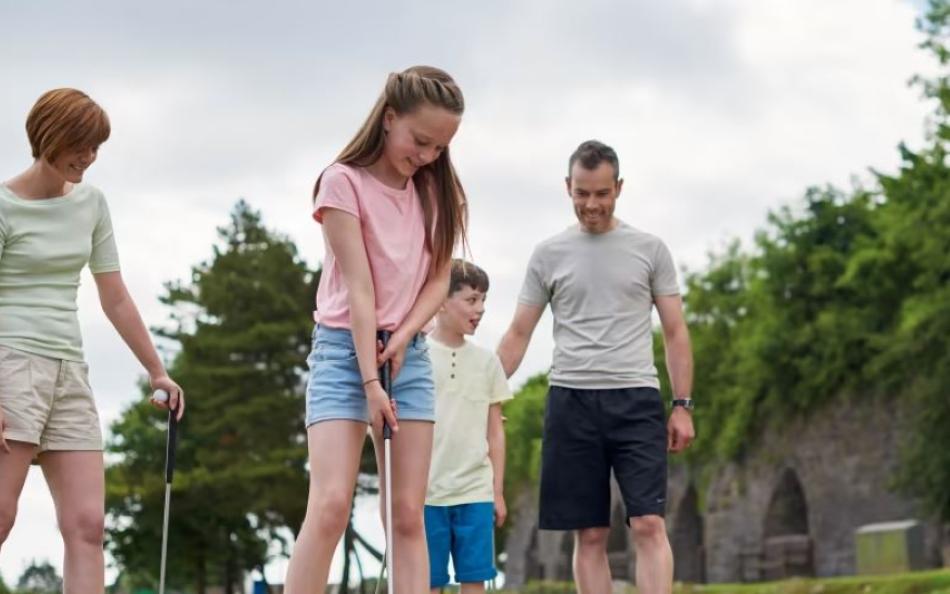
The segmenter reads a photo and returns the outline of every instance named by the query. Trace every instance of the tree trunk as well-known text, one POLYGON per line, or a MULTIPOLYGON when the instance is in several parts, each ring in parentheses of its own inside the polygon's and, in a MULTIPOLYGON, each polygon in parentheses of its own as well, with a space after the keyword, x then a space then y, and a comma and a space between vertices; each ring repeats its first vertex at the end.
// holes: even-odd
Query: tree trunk
MULTIPOLYGON (((344 534, 343 551, 344 561, 338 594, 345 594, 349 592, 348 586, 352 555, 355 553, 354 548, 354 541, 353 541, 351 524, 348 524, 344 534)), ((351 521, 352 523, 352 514, 351 521)))
POLYGON ((203 549, 201 549, 199 553, 198 564, 197 562, 198 567, 196 579, 196 590, 197 594, 206 594, 207 582, 207 575, 206 561, 203 549))

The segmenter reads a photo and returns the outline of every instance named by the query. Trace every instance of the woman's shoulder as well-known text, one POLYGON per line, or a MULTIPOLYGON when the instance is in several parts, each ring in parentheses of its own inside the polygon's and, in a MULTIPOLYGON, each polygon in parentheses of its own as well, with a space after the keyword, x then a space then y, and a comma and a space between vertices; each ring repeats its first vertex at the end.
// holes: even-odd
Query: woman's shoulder
POLYGON ((74 189, 76 196, 76 204, 82 209, 90 208, 99 212, 108 211, 108 205, 106 197, 103 191, 96 186, 84 182, 77 185, 74 189))

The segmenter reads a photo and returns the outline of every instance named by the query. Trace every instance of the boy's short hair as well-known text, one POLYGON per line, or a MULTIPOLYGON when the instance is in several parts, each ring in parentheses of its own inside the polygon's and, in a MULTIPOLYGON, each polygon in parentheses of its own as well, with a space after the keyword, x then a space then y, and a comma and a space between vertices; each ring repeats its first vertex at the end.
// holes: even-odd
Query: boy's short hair
POLYGON ((51 162, 65 150, 97 147, 109 138, 111 130, 109 119, 104 110, 86 94, 79 90, 68 88, 61 88, 48 91, 39 98, 27 116, 26 129, 34 159, 44 158, 51 162))
POLYGON ((579 162, 584 169, 590 170, 594 170, 603 162, 610 164, 614 171, 614 180, 619 179, 619 160, 615 151, 613 148, 597 140, 589 140, 580 144, 570 157, 568 167, 568 179, 571 179, 574 163, 579 162))
POLYGON ((487 273, 475 264, 456 258, 452 262, 449 296, 452 295, 464 286, 468 286, 480 292, 487 293, 489 288, 489 279, 487 273))

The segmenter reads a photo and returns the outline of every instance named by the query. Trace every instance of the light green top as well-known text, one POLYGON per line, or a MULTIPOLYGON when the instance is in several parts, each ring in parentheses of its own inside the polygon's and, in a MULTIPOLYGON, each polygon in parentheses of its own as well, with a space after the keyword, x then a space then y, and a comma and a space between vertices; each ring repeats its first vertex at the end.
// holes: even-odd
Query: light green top
POLYGON ((494 353, 467 340, 461 347, 451 348, 431 338, 429 342, 435 388, 435 427, 426 501, 427 505, 445 506, 494 501, 493 470, 489 457, 488 422, 490 406, 512 398, 503 369, 494 353))
POLYGON ((108 208, 102 192, 87 184, 77 184, 65 196, 46 199, 25 199, 16 195, 5 185, 0 184, 0 345, 57 359, 83 361, 83 355, 76 300, 81 270, 88 264, 93 274, 119 270, 119 262, 108 208))

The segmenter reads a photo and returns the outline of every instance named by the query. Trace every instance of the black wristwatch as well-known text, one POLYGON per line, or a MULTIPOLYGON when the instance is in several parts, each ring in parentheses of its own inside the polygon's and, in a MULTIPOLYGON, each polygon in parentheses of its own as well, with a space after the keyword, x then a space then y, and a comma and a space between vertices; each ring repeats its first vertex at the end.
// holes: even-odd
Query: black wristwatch
POLYGON ((673 399, 671 405, 671 409, 678 406, 682 407, 686 410, 691 412, 694 408, 694 401, 689 398, 681 398, 679 399, 673 399))

